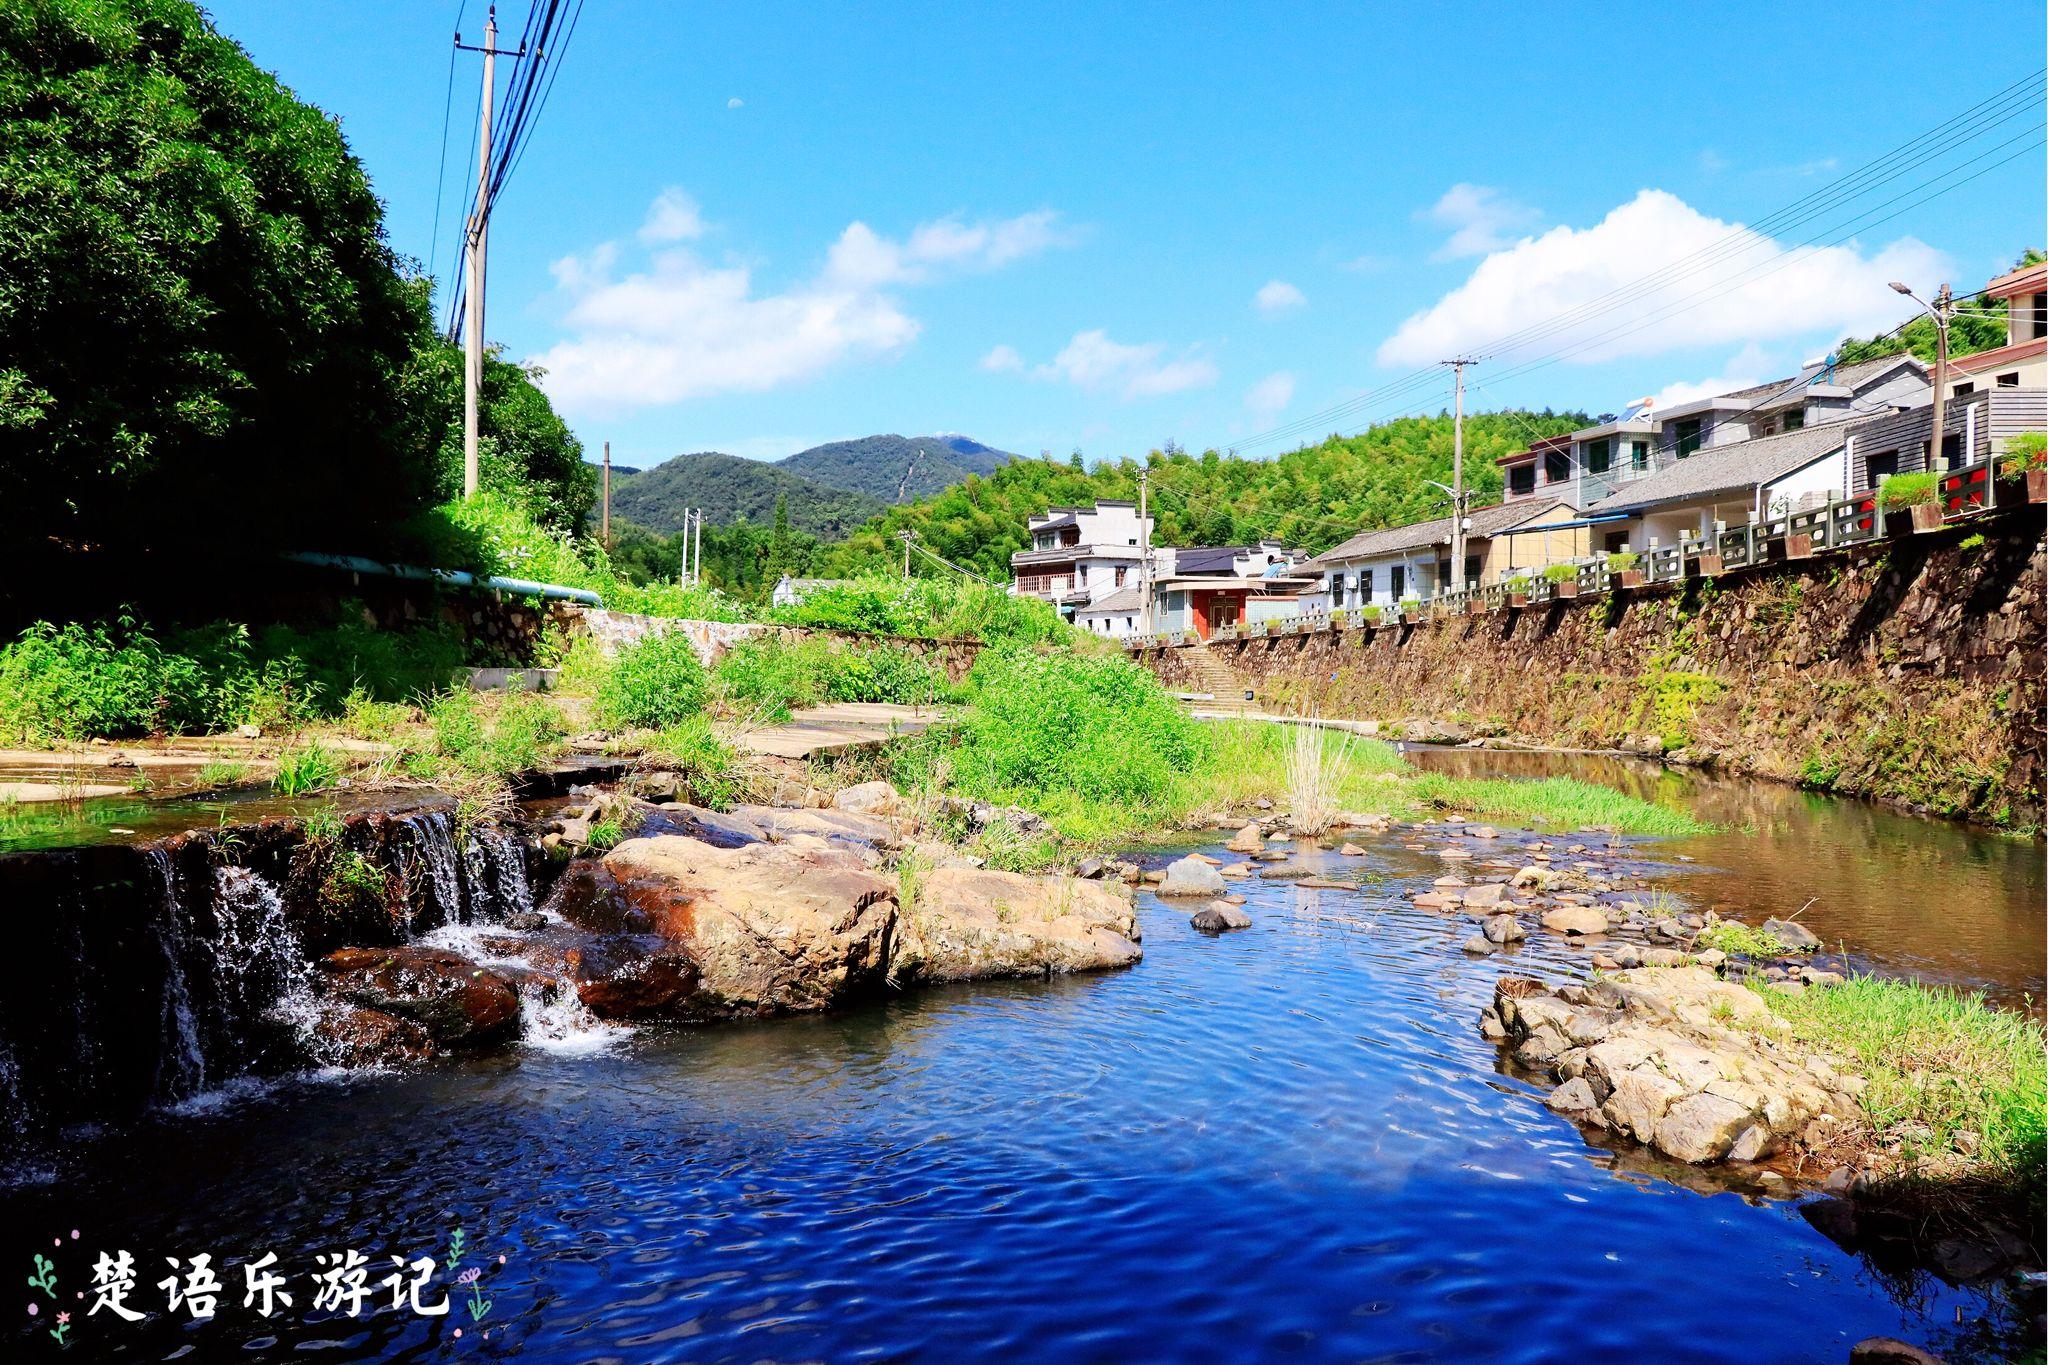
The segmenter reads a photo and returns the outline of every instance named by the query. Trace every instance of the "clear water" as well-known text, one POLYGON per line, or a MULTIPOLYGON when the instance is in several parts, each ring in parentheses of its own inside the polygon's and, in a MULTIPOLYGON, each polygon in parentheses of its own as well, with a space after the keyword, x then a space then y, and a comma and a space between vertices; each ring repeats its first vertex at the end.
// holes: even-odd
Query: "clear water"
MULTIPOLYGON (((1498 1066, 1475 1021, 1502 970, 1566 970, 1580 959, 1545 940, 1484 962, 1456 951, 1470 923, 1406 909, 1402 897, 1443 867, 1390 841, 1329 867, 1371 879, 1359 893, 1246 882, 1254 928, 1213 940, 1193 933, 1181 910, 1141 896, 1147 959, 1126 974, 926 991, 839 1016, 680 1032, 646 1029, 596 1053, 528 1049, 419 1072, 298 1081, 76 1140, 39 1181, 0 1192, 0 1244, 21 1262, 50 1245, 70 1288, 95 1250, 129 1248, 153 1286, 166 1256, 211 1250, 234 1290, 211 1323, 173 1323, 153 1287, 139 1293, 158 1313, 146 1324, 74 1323, 82 1358, 455 1359, 468 1352, 538 1361, 944 1359, 1841 1360, 1859 1338, 1886 1334, 1947 1348, 1996 1306, 1939 1284, 1891 1282, 1811 1229, 1791 1200, 1764 1200, 1590 1144, 1498 1066), (354 1320, 308 1310, 313 1255, 353 1247, 376 1262, 438 1250, 458 1223, 487 1262, 491 1316, 423 1319, 385 1307, 354 1320), (298 1306, 267 1322, 240 1307, 240 1261, 268 1250, 299 1280, 298 1306)), ((21 1359, 49 1345, 15 1306, 21 1359)))

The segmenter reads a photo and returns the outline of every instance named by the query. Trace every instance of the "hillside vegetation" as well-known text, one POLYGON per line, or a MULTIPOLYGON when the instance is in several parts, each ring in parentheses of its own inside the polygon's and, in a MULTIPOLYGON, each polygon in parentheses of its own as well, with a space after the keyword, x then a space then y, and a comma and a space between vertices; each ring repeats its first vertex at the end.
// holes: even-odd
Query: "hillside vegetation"
MULTIPOLYGON (((1453 422, 1445 413, 1386 422, 1356 436, 1334 437, 1270 460, 1251 460, 1210 451, 1197 457, 1173 447, 1146 456, 1158 542, 1181 545, 1241 544, 1271 538, 1318 552, 1365 528, 1383 527, 1445 514, 1448 499, 1428 481, 1451 482, 1453 422)), ((1026 544, 1026 518, 1051 506, 1088 506, 1098 499, 1136 499, 1139 463, 1131 458, 1083 469, 1077 461, 1017 460, 882 515, 821 556, 818 572, 833 576, 879 571, 900 558, 899 531, 911 530, 934 552, 992 578, 1008 577, 1010 554, 1026 544)), ((1467 478, 1478 507, 1498 500, 1502 488, 1497 456, 1587 423, 1585 415, 1506 411, 1468 415, 1465 425, 1467 478)))
POLYGON ((887 434, 828 443, 802 451, 778 462, 777 468, 830 486, 864 493, 886 504, 901 504, 934 494, 973 475, 988 475, 1016 456, 960 435, 909 437, 887 434))
POLYGON ((805 534, 836 540, 881 512, 885 505, 876 498, 808 478, 783 466, 715 452, 680 455, 642 472, 625 476, 613 471, 612 515, 664 536, 681 530, 685 508, 702 507, 708 524, 724 526, 742 520, 762 525, 774 519, 778 499, 786 501, 789 527, 805 534))

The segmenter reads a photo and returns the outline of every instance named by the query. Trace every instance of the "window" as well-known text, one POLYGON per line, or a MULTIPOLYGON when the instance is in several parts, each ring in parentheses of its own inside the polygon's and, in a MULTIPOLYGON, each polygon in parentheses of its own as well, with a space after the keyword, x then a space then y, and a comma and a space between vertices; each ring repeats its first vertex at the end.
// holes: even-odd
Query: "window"
POLYGON ((1613 443, 1611 438, 1602 437, 1586 444, 1585 468, 1592 473, 1605 473, 1611 468, 1613 443))
POLYGON ((1882 482, 1898 472, 1899 451, 1891 450, 1870 455, 1866 460, 1866 484, 1873 488, 1881 486, 1882 482))
POLYGON ((1572 473, 1570 452, 1566 450, 1553 450, 1543 454, 1545 481, 1549 483, 1559 483, 1569 481, 1572 473))
POLYGON ((1793 409, 1783 414, 1782 430, 1786 432, 1801 430, 1805 425, 1803 409, 1793 409))
POLYGON ((1957 383, 1953 388, 1951 396, 1960 398, 1975 393, 1975 385, 1971 382, 1957 383))
POLYGON ((1479 581, 1481 569, 1481 557, 1477 555, 1467 555, 1465 562, 1465 578, 1468 585, 1475 584, 1479 581))
POLYGON ((2048 296, 2033 294, 2014 299, 2010 305, 2015 324, 2012 330, 2012 341, 2037 339, 2048 336, 2048 308, 2044 308, 2044 303, 2048 303, 2048 296))
POLYGON ((1942 457, 1943 467, 1951 470, 1960 467, 1965 461, 1962 433, 1949 433, 1944 436, 1942 443, 1942 457))
POLYGON ((1641 439, 1630 441, 1630 467, 1632 471, 1639 473, 1645 472, 1650 468, 1649 441, 1641 439))
POLYGON ((1128 568, 1124 566, 1117 566, 1114 570, 1114 586, 1120 587, 1124 585, 1128 568))
POLYGON ((2001 374, 1996 377, 1996 386, 2004 388, 2019 387, 2021 377, 2018 371, 2001 374))
POLYGON ((1125 620, 1125 627, 1128 631, 1133 628, 1134 622, 1132 617, 1126 615, 1125 620))
POLYGON ((1679 421, 1674 424, 1677 458, 1683 459, 1698 451, 1703 445, 1703 419, 1692 418, 1679 421))
POLYGON ((1372 597, 1373 585, 1373 571, 1369 568, 1359 570, 1358 583, 1361 603, 1369 603, 1372 597))
POLYGON ((1406 565, 1395 565, 1390 567, 1390 593, 1396 600, 1405 595, 1406 565))
POLYGON ((1511 493, 1521 495, 1533 493, 1535 486, 1536 467, 1533 462, 1512 466, 1508 472, 1508 486, 1511 493))
POLYGON ((1605 536, 1604 547, 1606 553, 1620 553, 1628 551, 1629 539, 1628 532, 1609 533, 1605 536))

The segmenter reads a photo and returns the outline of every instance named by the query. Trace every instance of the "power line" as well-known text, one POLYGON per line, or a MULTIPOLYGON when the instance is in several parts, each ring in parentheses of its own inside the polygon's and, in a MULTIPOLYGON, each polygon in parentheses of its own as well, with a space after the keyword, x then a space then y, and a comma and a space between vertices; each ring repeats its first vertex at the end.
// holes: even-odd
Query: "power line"
MULTIPOLYGON (((1849 199, 1860 197, 2034 107, 2031 102, 2002 103, 2040 84, 2048 69, 2030 74, 1904 144, 1748 226, 1738 228, 1705 247, 1579 305, 1495 339, 1485 354, 1492 355, 1537 341, 1632 301, 1643 293, 1674 283, 1726 259, 1732 247, 1771 243, 1766 234, 1812 220, 1849 199)), ((1359 414, 1364 408, 1411 392, 1428 383, 1429 370, 1418 370, 1324 410, 1282 424, 1239 443, 1241 449, 1261 445, 1359 414)), ((1932 178, 1917 189, 1958 170, 1959 166, 1932 178)))

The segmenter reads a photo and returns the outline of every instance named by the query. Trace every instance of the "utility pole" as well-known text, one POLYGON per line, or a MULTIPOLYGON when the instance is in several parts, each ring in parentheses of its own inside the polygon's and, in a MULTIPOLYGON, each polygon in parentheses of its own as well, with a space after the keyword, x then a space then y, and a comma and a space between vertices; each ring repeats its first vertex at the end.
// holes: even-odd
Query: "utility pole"
POLYGON ((1451 591, 1457 592, 1465 589, 1465 528, 1467 497, 1463 480, 1463 368, 1476 362, 1469 358, 1459 358, 1441 362, 1453 368, 1455 379, 1453 501, 1451 537, 1451 591))
POLYGON ((699 507, 696 511, 693 557, 694 561, 693 576, 693 584, 700 585, 702 580, 701 545, 701 535, 703 524, 703 509, 699 507))
POLYGON ((611 549, 610 522, 610 485, 611 463, 609 440, 603 444, 602 541, 608 553, 611 549))
POLYGON ((479 486, 479 417, 483 362, 486 253, 490 202, 491 131, 496 55, 520 55, 524 51, 502 53, 496 47, 497 33, 494 4, 490 9, 482 47, 464 45, 458 32, 455 44, 458 50, 478 51, 484 56, 480 104, 478 180, 476 198, 468 224, 465 247, 466 305, 464 436, 464 499, 474 498, 479 486))
POLYGON ((911 559, 912 533, 906 530, 902 535, 904 546, 903 576, 907 581, 911 576, 911 559))
POLYGON ((1140 574, 1140 589, 1141 605, 1139 618, 1140 634, 1152 634, 1152 569, 1151 532, 1148 516, 1148 490, 1149 468, 1139 470, 1139 512, 1142 547, 1140 574))
POLYGON ((1891 289, 1919 304, 1935 324, 1937 349, 1932 400, 1930 439, 1926 467, 1930 472, 1941 467, 1945 432, 1946 385, 1948 377, 1950 316, 1953 304, 1951 288, 1946 282, 1941 285, 1932 304, 1919 298, 1905 283, 1896 281, 1889 284, 1891 289))

